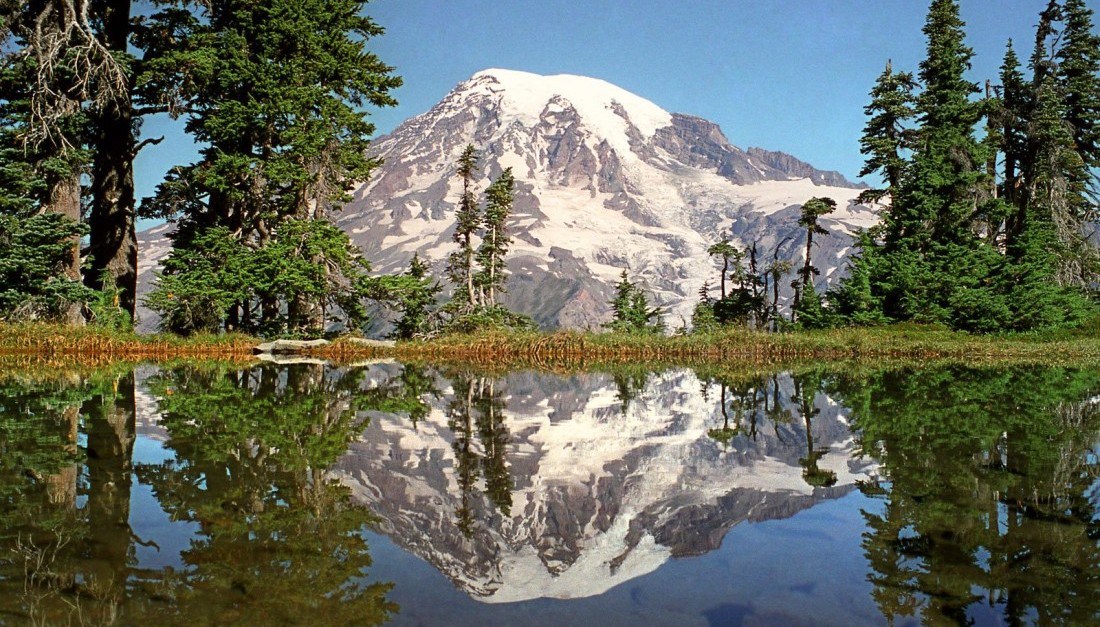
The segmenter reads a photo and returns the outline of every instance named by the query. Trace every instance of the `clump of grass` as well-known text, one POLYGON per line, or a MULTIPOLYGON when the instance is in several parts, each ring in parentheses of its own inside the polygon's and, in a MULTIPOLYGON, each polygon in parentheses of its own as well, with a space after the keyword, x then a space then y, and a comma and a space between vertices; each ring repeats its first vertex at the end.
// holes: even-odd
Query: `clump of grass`
POLYGON ((0 325, 0 354, 34 356, 46 360, 60 358, 107 362, 123 360, 169 359, 179 357, 239 357, 250 355, 258 340, 241 334, 201 335, 186 337, 167 335, 142 336, 132 332, 113 330, 95 326, 77 327, 36 323, 29 324, 0 325))

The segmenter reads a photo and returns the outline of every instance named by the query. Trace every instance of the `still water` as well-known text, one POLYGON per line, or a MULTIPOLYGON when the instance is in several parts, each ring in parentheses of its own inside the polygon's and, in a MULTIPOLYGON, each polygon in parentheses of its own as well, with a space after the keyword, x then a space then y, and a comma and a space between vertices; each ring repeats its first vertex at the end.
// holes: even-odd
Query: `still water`
POLYGON ((936 367, 901 369, 807 367, 779 373, 630 368, 608 373, 490 372, 394 364, 357 367, 195 364, 78 371, 0 369, 0 624, 176 625, 666 625, 1086 624, 1100 622, 1100 370, 936 367))

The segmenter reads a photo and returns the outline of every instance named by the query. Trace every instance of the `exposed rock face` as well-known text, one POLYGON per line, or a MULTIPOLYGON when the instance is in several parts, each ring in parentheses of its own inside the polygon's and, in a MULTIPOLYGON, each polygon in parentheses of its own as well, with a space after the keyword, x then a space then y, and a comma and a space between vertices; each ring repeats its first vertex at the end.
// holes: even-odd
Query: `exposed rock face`
MULTIPOLYGON (((671 327, 688 318, 704 280, 716 280, 716 269, 704 250, 730 230, 743 247, 756 242, 761 256, 770 260, 777 245, 781 257, 802 265, 805 237, 796 225, 799 206, 814 195, 836 199, 840 210, 821 221, 830 234, 815 238, 814 261, 823 284, 838 277, 854 230, 874 225, 878 218, 871 209, 853 203, 860 189, 835 172, 824 172, 783 153, 735 147, 716 124, 698 117, 668 113, 652 103, 604 81, 570 75, 544 76, 505 70, 486 70, 461 83, 428 112, 410 119, 373 143, 372 152, 385 162, 353 195, 353 200, 336 218, 379 272, 402 272, 415 251, 428 260, 439 275, 455 245, 451 240, 460 184, 455 175, 455 160, 468 143, 481 150, 479 190, 508 166, 518 180, 515 204, 509 228, 515 239, 508 264, 511 274, 505 304, 533 316, 543 327, 597 327, 609 317, 608 297, 623 268, 652 292, 671 327)), ((142 238, 143 269, 148 270, 167 249, 147 241, 164 238, 161 231, 142 238)), ((147 291, 151 273, 143 270, 141 291, 147 291)), ((790 291, 790 276, 782 281, 784 300, 790 291)))
MULTIPOLYGON (((735 416, 730 426, 741 430, 724 445, 708 434, 723 425, 718 384, 704 384, 688 370, 653 375, 626 406, 620 401, 614 379, 605 375, 584 375, 567 378, 521 373, 493 383, 505 406, 490 429, 479 411, 472 412, 474 464, 463 466, 461 459, 463 414, 453 411, 466 395, 452 390, 433 403, 433 411, 415 424, 403 416, 372 413, 370 425, 332 472, 380 517, 379 528, 399 545, 427 560, 473 597, 486 602, 510 602, 542 597, 573 598, 594 595, 659 567, 671 557, 703 554, 718 548, 729 529, 739 523, 789 517, 820 502, 847 494, 877 471, 869 462, 852 458, 853 438, 841 407, 819 393, 811 430, 818 468, 834 473, 835 484, 816 488, 804 479, 808 442, 805 422, 788 400, 768 416, 762 410, 735 416), (502 446, 508 509, 492 496, 494 480, 485 473, 492 446, 502 446), (460 520, 467 511, 471 525, 464 531, 460 520), (480 435, 494 430, 504 438, 480 435)), ((789 377, 778 378, 783 400, 793 392, 789 377)))

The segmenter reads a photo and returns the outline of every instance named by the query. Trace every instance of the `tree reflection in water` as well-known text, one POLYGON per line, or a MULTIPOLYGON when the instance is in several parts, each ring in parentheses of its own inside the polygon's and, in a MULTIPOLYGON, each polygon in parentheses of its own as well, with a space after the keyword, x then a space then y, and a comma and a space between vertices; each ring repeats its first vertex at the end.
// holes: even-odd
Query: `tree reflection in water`
POLYGON ((870 563, 874 597, 885 617, 918 616, 924 623, 963 622, 982 608, 1001 614, 1007 623, 1090 624, 1100 618, 1100 530, 1097 483, 1100 467, 1094 447, 1100 439, 1100 408, 1094 396, 1100 391, 1100 372, 1054 368, 992 370, 949 367, 919 370, 907 369, 854 377, 836 377, 831 386, 851 410, 861 452, 881 461, 886 481, 881 485, 863 485, 864 494, 883 501, 881 513, 865 511, 864 552, 870 563))
POLYGON ((348 489, 325 477, 325 472, 364 426, 363 411, 397 396, 359 388, 359 373, 335 373, 323 366, 294 366, 287 368, 188 367, 163 372, 146 382, 158 401, 172 459, 154 464, 132 464, 135 432, 133 373, 93 385, 84 381, 1 388, 0 445, 6 451, 24 451, 22 455, 4 455, 0 467, 0 496, 7 506, 0 515, 0 612, 36 623, 215 624, 279 624, 297 622, 379 624, 398 611, 385 597, 392 584, 362 582, 371 559, 362 530, 372 519, 365 509, 352 503, 348 489), (157 545, 137 537, 129 526, 132 480, 148 485, 170 519, 194 524, 190 545, 180 553, 183 568, 143 569, 136 564, 135 547, 157 545), (82 455, 72 449, 78 415, 87 444, 82 455))
POLYGON ((455 455, 456 477, 460 494, 460 505, 456 512, 459 528, 468 539, 472 536, 475 519, 472 497, 478 491, 478 479, 483 479, 483 492, 500 516, 510 516, 514 483, 507 464, 507 448, 509 433, 505 421, 504 402, 495 380, 485 377, 477 377, 466 374, 458 374, 452 380, 453 398, 447 405, 448 425, 454 434, 453 450, 455 455))
MULTIPOLYGON (((506 412, 507 380, 469 372, 438 373, 418 367, 381 371, 310 365, 242 367, 194 365, 163 370, 143 383, 157 403, 166 459, 133 463, 137 435, 135 374, 126 368, 80 375, 0 376, 0 623, 168 624, 381 623, 396 614, 389 583, 367 583, 371 556, 362 530, 374 519, 329 472, 377 412, 416 424, 436 408, 447 417, 441 449, 453 451, 456 494, 458 526, 472 545, 511 516, 517 479, 507 453, 532 435, 506 412), (132 510, 147 489, 172 522, 144 538, 132 510), (160 551, 165 535, 184 535, 186 542, 173 567, 151 566, 140 557, 160 551)), ((973 368, 949 366, 890 370, 803 368, 788 374, 697 374, 709 409, 683 441, 719 473, 776 454, 820 496, 839 480, 831 468, 844 461, 845 428, 837 416, 848 411, 858 455, 877 462, 880 481, 862 481, 865 526, 861 547, 875 604, 887 620, 910 617, 929 623, 976 621, 993 615, 1006 622, 1089 624, 1100 618, 1100 400, 1100 372, 1059 368, 973 368)), ((673 542, 685 528, 703 538, 729 522, 709 499, 684 510, 682 521, 664 504, 640 518, 631 532, 638 536, 662 520, 657 540, 673 542)), ((622 412, 666 416, 658 378, 636 366, 612 378, 620 407, 610 406, 600 425, 622 412)), ((566 520, 573 501, 562 499, 553 520, 566 520)), ((596 496, 614 497, 619 487, 605 482, 596 496)), ((554 559, 567 566, 580 556, 566 551, 554 559)), ((579 491, 576 507, 589 507, 588 492, 579 491)), ((663 429, 683 429, 686 422, 669 419, 663 429)), ((655 496, 679 503, 683 492, 655 496)))

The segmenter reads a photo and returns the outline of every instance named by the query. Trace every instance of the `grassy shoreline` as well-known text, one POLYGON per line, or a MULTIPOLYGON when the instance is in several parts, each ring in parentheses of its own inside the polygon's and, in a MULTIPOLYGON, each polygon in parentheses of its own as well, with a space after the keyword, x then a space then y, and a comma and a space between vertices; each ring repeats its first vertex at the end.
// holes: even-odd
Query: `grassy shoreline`
MULTIPOLYGON (((837 360, 917 362, 951 360, 978 362, 1003 362, 1100 364, 1100 326, 1094 324, 1080 330, 1029 334, 978 336, 915 325, 809 331, 775 334, 736 329, 708 335, 666 337, 569 331, 515 334, 490 333, 470 336, 447 336, 430 341, 399 342, 395 347, 367 347, 340 339, 308 355, 339 362, 379 357, 418 362, 460 362, 570 366, 585 363, 651 362, 688 365, 736 362, 760 364, 837 360)), ((49 361, 75 360, 104 363, 121 360, 159 361, 183 358, 250 360, 254 347, 262 341, 242 334, 183 337, 168 335, 147 336, 89 328, 70 328, 52 324, 0 325, 0 355, 31 357, 49 361)))

